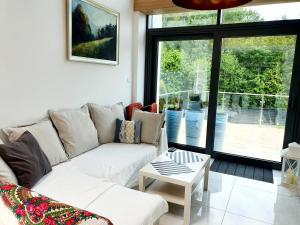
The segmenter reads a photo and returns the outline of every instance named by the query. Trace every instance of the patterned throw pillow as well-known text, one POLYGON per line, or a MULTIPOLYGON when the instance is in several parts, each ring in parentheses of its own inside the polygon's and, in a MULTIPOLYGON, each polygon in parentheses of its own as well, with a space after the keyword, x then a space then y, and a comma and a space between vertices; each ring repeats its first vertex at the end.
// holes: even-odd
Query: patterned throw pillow
POLYGON ((115 138, 114 142, 118 143, 135 144, 140 144, 141 142, 141 131, 142 125, 141 121, 128 121, 124 120, 116 119, 116 127, 115 138))

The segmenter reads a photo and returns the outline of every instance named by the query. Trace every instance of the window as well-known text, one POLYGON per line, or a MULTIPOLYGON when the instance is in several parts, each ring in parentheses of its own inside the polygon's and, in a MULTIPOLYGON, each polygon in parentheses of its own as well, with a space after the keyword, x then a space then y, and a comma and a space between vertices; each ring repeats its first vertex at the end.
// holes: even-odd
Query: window
POLYGON ((272 21, 283 20, 300 19, 300 3, 286 3, 284 4, 278 4, 264 5, 247 7, 243 7, 231 9, 222 10, 222 24, 242 23, 253 22, 272 21))
POLYGON ((217 11, 200 11, 202 12, 197 12, 177 13, 167 14, 150 16, 150 19, 149 28, 159 28, 176 27, 189 26, 210 25, 215 25, 217 22, 217 11))
POLYGON ((206 144, 207 120, 209 101, 209 94, 212 54, 213 40, 187 40, 185 41, 164 41, 160 42, 159 61, 160 65, 158 71, 159 80, 158 95, 159 109, 166 112, 167 120, 167 130, 169 142, 184 144, 205 148, 206 144))
MULTIPOLYGON (((222 10, 222 17, 220 22, 224 24, 244 23, 270 21, 287 20, 300 19, 300 2, 296 3, 273 4, 254 6, 244 7, 240 7, 232 9, 228 9, 222 10)), ((194 12, 176 13, 164 14, 158 15, 154 15, 149 17, 149 28, 159 28, 182 27, 211 25, 217 25, 217 11, 192 11, 194 12)))
POLYGON ((223 39, 223 44, 218 96, 216 120, 214 150, 249 157, 258 158, 281 162, 280 152, 282 148, 284 137, 289 97, 295 51, 296 37, 294 34, 289 36, 275 36, 243 38, 227 38, 223 39))

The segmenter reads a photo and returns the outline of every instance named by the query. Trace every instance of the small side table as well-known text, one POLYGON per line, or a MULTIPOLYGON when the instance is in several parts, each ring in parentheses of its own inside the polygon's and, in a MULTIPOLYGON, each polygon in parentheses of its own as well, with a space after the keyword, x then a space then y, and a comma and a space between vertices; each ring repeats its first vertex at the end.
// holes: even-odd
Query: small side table
MULTIPOLYGON (((208 182, 210 167, 210 156, 205 154, 193 153, 203 160, 199 162, 184 164, 188 167, 193 170, 193 172, 176 175, 161 175, 150 163, 140 170, 139 177, 139 190, 148 193, 157 194, 161 196, 168 202, 184 206, 184 225, 190 225, 191 199, 193 191, 197 188, 201 181, 204 177, 204 188, 205 192, 208 188, 208 182), (145 190, 145 179, 150 178, 156 181, 145 190)), ((161 155, 153 161, 156 162, 162 162, 171 160, 167 155, 161 155)), ((176 151, 182 151, 181 149, 176 151)))

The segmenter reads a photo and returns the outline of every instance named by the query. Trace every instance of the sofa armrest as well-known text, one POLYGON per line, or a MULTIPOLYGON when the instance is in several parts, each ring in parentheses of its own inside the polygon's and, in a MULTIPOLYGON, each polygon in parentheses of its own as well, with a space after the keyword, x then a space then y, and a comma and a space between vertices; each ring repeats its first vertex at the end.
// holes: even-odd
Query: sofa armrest
POLYGON ((166 128, 162 128, 161 131, 160 140, 159 142, 157 155, 159 156, 160 155, 167 151, 168 151, 168 144, 167 133, 166 128))

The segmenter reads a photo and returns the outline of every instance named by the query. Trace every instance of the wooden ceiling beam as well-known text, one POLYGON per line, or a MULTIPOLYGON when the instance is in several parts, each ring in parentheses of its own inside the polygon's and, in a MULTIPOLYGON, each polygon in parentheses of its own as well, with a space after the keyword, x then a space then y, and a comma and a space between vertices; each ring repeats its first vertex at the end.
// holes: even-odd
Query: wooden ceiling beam
MULTIPOLYGON (((148 15, 168 13, 177 12, 182 12, 189 11, 189 10, 175 6, 172 1, 173 0, 134 0, 134 9, 135 11, 139 11, 143 13, 148 15)), ((267 4, 287 3, 290 2, 300 2, 300 0, 253 0, 253 1, 245 5, 246 6, 262 5, 267 4)))

